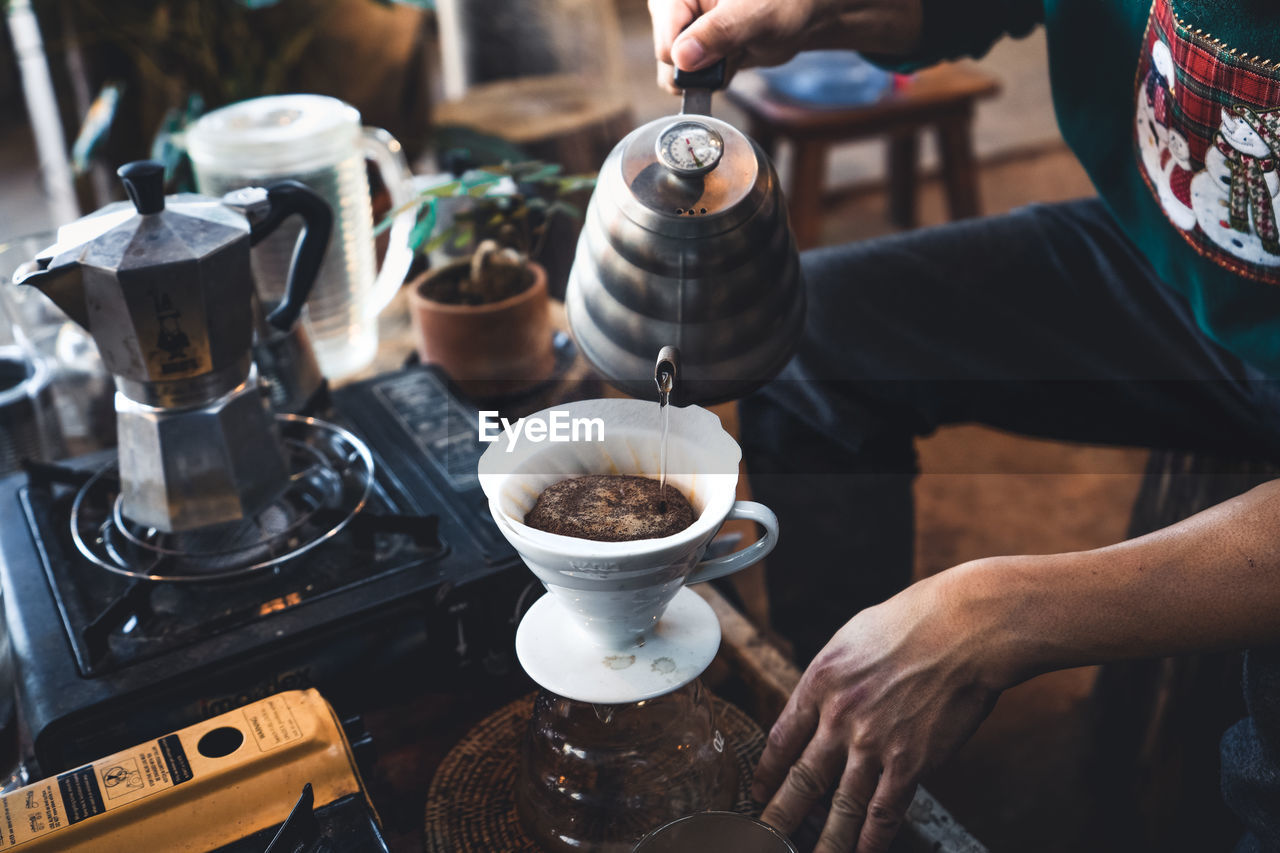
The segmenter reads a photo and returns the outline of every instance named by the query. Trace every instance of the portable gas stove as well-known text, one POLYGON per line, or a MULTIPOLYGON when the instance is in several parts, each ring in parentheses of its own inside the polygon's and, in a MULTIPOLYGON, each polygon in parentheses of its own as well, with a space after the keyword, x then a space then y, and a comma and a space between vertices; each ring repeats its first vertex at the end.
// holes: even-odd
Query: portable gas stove
POLYGON ((448 684, 466 672, 505 672, 509 667, 515 625, 534 589, 490 517, 476 478, 476 410, 451 393, 441 373, 417 367, 335 391, 336 428, 298 437, 312 422, 285 423, 285 440, 301 459, 292 490, 251 525, 197 536, 167 537, 132 526, 118 514, 112 455, 98 455, 55 466, 39 466, 0 482, 0 574, 16 666, 17 702, 23 756, 41 774, 49 775, 283 690, 316 686, 344 717, 424 683, 448 684))

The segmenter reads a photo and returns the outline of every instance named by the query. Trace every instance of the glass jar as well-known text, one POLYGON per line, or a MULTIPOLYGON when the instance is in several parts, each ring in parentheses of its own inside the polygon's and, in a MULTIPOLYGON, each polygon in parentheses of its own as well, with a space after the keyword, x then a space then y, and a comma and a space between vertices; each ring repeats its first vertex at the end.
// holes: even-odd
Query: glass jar
POLYGON ((697 679, 674 692, 628 705, 596 705, 574 701, 543 691, 535 699, 517 783, 517 809, 526 832, 546 851, 591 851, 595 853, 628 853, 650 829, 693 812, 731 807, 738 794, 737 766, 732 750, 717 727, 711 695, 697 679))

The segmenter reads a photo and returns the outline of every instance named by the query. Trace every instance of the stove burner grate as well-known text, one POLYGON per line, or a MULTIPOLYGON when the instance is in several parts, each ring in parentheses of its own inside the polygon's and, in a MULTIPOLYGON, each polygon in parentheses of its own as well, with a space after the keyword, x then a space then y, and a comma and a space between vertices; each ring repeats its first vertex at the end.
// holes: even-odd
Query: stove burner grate
POLYGON ((300 556, 343 530, 368 502, 374 479, 374 462, 368 446, 353 434, 326 421, 294 415, 277 415, 292 474, 286 491, 268 508, 249 520, 170 535, 133 522, 123 514, 114 461, 94 474, 78 490, 71 508, 70 525, 73 540, 79 552, 98 567, 137 580, 180 582, 204 582, 228 580, 260 572, 300 556))

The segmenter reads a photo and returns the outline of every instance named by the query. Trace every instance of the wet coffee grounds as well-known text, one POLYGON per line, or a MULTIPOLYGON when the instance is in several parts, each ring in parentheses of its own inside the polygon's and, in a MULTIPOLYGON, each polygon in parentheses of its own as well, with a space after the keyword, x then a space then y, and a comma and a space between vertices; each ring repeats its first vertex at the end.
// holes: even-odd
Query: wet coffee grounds
POLYGON ((686 496, 668 482, 665 492, 665 507, 660 499, 660 485, 657 480, 633 475, 585 475, 558 482, 544 490, 524 519, 525 524, 546 532, 598 541, 628 541, 665 537, 682 531, 694 522, 695 513, 686 496))

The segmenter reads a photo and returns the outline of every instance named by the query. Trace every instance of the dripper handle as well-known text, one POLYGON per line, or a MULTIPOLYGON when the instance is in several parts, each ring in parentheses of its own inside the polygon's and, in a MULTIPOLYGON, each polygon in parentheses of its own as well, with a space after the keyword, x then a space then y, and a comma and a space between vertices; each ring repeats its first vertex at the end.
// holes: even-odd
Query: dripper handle
POLYGON ((713 580, 736 572, 755 564, 769 554, 777 544, 778 532, 778 520, 772 510, 762 504, 751 501, 736 501, 726 517, 726 521, 743 519, 755 521, 764 528, 764 535, 746 548, 731 554, 703 561, 699 563, 685 581, 686 585, 713 580))

